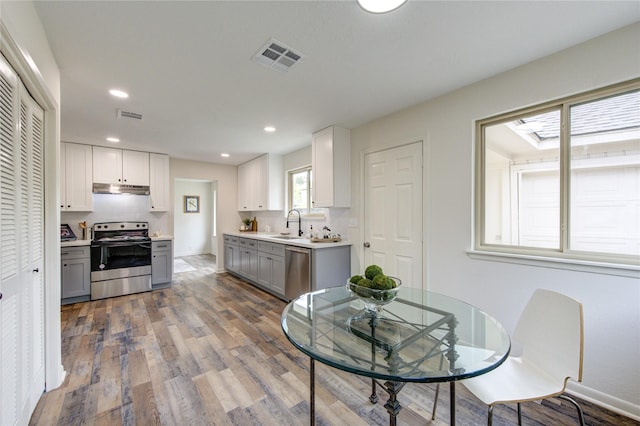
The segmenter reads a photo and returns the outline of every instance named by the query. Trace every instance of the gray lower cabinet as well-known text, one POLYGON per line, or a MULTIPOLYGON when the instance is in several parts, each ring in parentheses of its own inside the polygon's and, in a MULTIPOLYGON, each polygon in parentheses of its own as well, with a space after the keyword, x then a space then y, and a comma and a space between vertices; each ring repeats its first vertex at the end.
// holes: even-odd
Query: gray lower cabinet
POLYGON ((170 284, 172 280, 173 268, 172 241, 168 240, 164 240, 160 241, 152 241, 152 286, 157 287, 162 287, 167 285, 165 284, 170 284))
POLYGON ((224 264, 225 270, 235 273, 240 273, 240 255, 239 238, 234 236, 224 235, 224 264))
MULTIPOLYGON (((225 270, 281 298, 286 300, 286 270, 285 243, 276 243, 224 234, 224 264, 225 270)), ((350 254, 351 246, 326 247, 311 250, 310 288, 306 291, 311 291, 345 284, 350 275, 350 254)))
POLYGON ((240 269, 239 273, 244 277, 252 281, 257 281, 258 275, 257 241, 252 239, 242 238, 239 239, 240 249, 240 269))
POLYGON ((272 291, 280 296, 284 296, 285 292, 285 268, 284 245, 268 243, 258 241, 258 284, 272 291))
POLYGON ((74 303, 80 301, 89 300, 90 296, 90 246, 78 246, 76 247, 63 247, 61 250, 61 294, 62 304, 74 303))

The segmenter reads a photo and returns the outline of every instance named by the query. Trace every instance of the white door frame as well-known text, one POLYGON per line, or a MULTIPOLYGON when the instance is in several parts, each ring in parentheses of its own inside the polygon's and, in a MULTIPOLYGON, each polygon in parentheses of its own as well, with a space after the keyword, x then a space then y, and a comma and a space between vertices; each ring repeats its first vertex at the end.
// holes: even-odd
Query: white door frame
POLYGON ((60 289, 60 245, 59 228, 61 223, 59 204, 60 196, 59 185, 60 173, 59 104, 47 86, 43 76, 29 62, 33 60, 25 56, 26 50, 17 44, 2 21, 0 24, 1 51, 19 76, 33 98, 44 109, 44 248, 44 271, 43 276, 45 291, 45 383, 47 392, 61 385, 66 374, 63 367, 61 354, 60 289))

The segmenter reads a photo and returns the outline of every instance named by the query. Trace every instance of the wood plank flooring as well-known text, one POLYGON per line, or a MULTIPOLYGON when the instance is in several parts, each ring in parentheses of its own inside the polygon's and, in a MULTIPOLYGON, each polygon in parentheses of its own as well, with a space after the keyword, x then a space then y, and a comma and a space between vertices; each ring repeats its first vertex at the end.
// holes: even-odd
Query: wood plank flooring
MULTIPOLYGON (((31 425, 304 425, 309 421, 308 358, 295 349, 282 334, 279 321, 284 302, 228 274, 216 275, 209 256, 192 256, 183 258, 198 270, 176 274, 171 288, 157 291, 65 306, 61 309, 63 362, 67 375, 63 386, 43 395, 30 421, 31 425)), ((380 401, 375 405, 368 402, 371 381, 316 363, 316 420, 318 425, 387 425, 388 416, 383 406, 387 399, 384 391, 379 391, 380 401)), ((424 384, 407 384, 398 396, 403 408, 398 419, 398 425, 449 424, 448 386, 441 393, 435 422, 429 421, 435 386, 424 384)), ((575 409, 563 401, 523 404, 524 425, 577 425, 575 409)), ((486 408, 458 384, 457 417, 459 425, 486 424, 486 408)), ((580 400, 588 424, 607 425, 638 425, 638 423, 580 400)), ((517 424, 515 407, 496 407, 494 421, 496 425, 517 424)))

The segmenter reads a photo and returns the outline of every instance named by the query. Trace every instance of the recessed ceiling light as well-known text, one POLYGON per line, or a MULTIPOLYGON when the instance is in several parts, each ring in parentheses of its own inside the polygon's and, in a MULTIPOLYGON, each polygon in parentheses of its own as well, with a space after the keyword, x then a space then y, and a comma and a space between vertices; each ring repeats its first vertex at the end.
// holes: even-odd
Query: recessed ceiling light
POLYGON ((230 154, 226 153, 221 153, 220 156, 226 158, 230 157, 230 154))
POLYGON ((264 131, 267 132, 271 133, 276 131, 276 128, 272 126, 266 126, 265 128, 264 126, 264 131))
POLYGON ((128 93, 125 92, 121 90, 115 89, 111 89, 109 92, 111 95, 116 97, 123 98, 127 98, 129 97, 128 93))
POLYGON ((107 137, 106 140, 113 143, 117 143, 120 142, 120 139, 115 137, 107 137))

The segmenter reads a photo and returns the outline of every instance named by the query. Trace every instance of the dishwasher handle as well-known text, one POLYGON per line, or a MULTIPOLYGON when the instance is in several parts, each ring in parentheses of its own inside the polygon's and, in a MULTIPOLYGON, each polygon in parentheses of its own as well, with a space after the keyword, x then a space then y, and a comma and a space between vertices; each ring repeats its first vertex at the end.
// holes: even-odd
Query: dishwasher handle
POLYGON ((300 253, 306 253, 304 254, 310 253, 311 249, 303 248, 300 247, 287 245, 285 248, 286 251, 290 251, 300 253))

